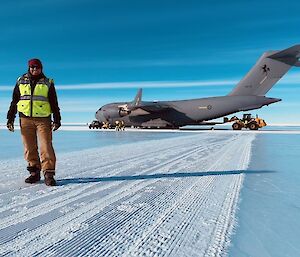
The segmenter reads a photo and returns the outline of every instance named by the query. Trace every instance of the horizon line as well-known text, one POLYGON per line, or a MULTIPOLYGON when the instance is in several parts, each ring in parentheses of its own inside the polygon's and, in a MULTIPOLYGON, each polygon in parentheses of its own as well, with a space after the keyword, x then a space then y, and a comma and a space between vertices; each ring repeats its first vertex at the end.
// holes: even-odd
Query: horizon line
MULTIPOLYGON (((239 80, 199 80, 201 81, 193 80, 189 80, 185 81, 139 81, 117 82, 108 82, 92 83, 70 84, 63 84, 65 85, 59 84, 55 85, 56 90, 71 90, 102 89, 135 88, 148 88, 171 87, 181 87, 188 86, 186 87, 209 86, 224 86, 237 84, 239 80)), ((8 91, 12 90, 15 86, 0 85, 0 91, 8 91)))

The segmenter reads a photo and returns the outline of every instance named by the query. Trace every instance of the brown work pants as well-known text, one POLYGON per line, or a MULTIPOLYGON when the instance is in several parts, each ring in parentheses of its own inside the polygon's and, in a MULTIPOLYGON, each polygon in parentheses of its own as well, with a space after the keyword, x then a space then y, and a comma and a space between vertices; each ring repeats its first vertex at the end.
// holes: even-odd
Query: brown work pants
POLYGON ((52 143, 52 133, 51 122, 50 118, 22 118, 21 116, 20 121, 21 133, 24 146, 24 155, 25 159, 28 163, 28 167, 36 167, 40 169, 45 173, 46 171, 55 173, 56 158, 52 143), (38 144, 39 142, 40 156, 38 150, 38 144))

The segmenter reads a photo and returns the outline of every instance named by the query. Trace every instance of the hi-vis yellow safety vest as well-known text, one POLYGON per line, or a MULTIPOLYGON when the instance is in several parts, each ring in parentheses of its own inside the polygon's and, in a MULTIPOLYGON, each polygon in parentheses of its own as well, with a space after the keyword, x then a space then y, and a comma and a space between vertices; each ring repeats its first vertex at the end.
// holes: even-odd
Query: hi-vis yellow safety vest
POLYGON ((29 117, 47 117, 51 115, 52 111, 49 103, 48 94, 50 86, 53 81, 47 78, 41 78, 37 83, 32 94, 31 90, 30 81, 26 75, 18 78, 18 82, 20 94, 20 99, 17 105, 17 110, 25 115, 29 117))

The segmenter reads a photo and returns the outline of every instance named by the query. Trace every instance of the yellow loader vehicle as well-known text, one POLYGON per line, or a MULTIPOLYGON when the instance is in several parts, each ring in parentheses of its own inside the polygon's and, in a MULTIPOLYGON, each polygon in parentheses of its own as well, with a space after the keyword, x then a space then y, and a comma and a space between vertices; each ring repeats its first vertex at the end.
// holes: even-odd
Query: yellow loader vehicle
POLYGON ((235 121, 232 126, 233 130, 240 130, 243 128, 247 128, 251 130, 257 130, 267 125, 265 121, 257 116, 257 114, 255 118, 250 115, 252 114, 243 114, 243 118, 241 119, 240 119, 235 116, 233 117, 229 120, 230 122, 235 121))

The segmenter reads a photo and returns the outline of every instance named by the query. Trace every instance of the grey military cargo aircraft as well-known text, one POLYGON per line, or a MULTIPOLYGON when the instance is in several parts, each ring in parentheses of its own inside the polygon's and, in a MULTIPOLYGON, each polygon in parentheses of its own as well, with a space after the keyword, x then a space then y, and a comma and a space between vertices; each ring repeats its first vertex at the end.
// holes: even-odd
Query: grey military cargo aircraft
POLYGON ((300 67, 300 45, 296 45, 287 49, 279 51, 268 51, 263 54, 252 68, 228 95, 224 96, 185 100, 167 101, 142 101, 142 89, 140 89, 133 101, 129 102, 110 103, 103 106, 96 112, 96 118, 100 123, 113 124, 117 121, 123 121, 125 126, 129 126, 145 128, 177 128, 187 125, 212 125, 217 123, 209 122, 210 120, 223 117, 237 112, 253 110, 271 104, 281 101, 282 99, 265 97, 266 93, 272 88, 275 83, 279 81, 288 70, 293 66, 300 67))

